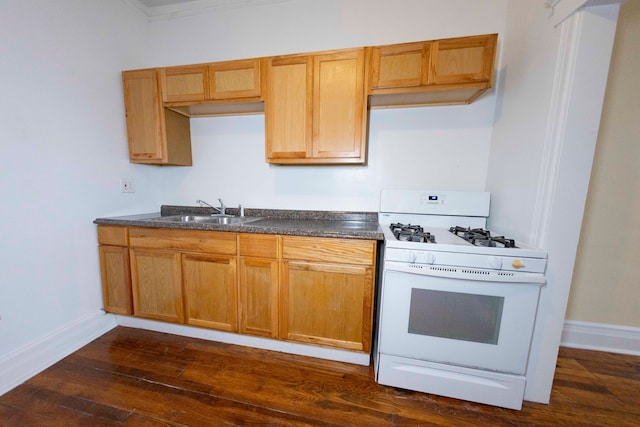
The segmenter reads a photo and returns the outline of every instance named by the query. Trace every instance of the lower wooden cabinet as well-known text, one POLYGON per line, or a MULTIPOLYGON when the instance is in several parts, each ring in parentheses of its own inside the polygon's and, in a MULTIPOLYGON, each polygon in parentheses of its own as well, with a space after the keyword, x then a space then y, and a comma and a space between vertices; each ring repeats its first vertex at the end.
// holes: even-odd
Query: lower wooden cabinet
POLYGON ((118 314, 129 315, 133 313, 133 307, 128 242, 128 231, 126 227, 104 226, 99 226, 98 230, 99 254, 101 273, 104 310, 111 313, 118 314))
POLYGON ((99 251, 103 288, 103 298, 105 311, 120 314, 133 314, 132 302, 130 273, 128 249, 123 247, 100 245, 99 251))
POLYGON ((137 248, 131 248, 130 253, 134 310, 135 316, 176 323, 182 323, 184 319, 182 293, 180 254, 175 251, 137 248))
POLYGON ((240 317, 240 333, 273 338, 278 338, 278 315, 279 307, 278 303, 279 279, 280 237, 275 235, 240 233, 239 238, 239 295, 240 317))
POLYGON ((240 316, 240 333, 261 336, 272 338, 277 338, 278 306, 278 260, 241 257, 239 266, 240 316))
POLYGON ((192 325, 232 332, 237 332, 237 298, 236 275, 236 257, 199 254, 182 254, 182 284, 184 292, 186 323, 192 325))
POLYGON ((301 237, 285 237, 283 241, 283 254, 280 296, 280 338, 293 341, 367 352, 371 349, 374 280, 375 275, 376 241, 301 237))
POLYGON ((229 331, 237 331, 236 296, 236 273, 237 235, 233 233, 191 230, 142 228, 132 227, 129 233, 129 238, 134 308, 135 316, 177 323, 184 323, 229 331))
POLYGON ((377 245, 375 241, 206 231, 128 227, 99 228, 100 255, 106 311, 175 323, 181 323, 206 328, 360 352, 371 351, 374 282, 377 245))
POLYGON ((324 345, 352 350, 369 351, 371 343, 372 294, 374 273, 372 267, 345 265, 330 263, 313 263, 301 261, 284 261, 283 266, 283 276, 281 298, 281 335, 284 339, 306 343, 324 345))

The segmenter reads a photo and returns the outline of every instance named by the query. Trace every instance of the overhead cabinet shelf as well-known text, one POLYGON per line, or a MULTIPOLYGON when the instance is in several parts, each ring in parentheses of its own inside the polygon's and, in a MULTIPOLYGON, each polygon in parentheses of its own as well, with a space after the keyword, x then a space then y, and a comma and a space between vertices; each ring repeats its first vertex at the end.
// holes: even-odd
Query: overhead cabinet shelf
POLYGON ((273 57, 130 71, 122 72, 130 158, 131 162, 164 165, 192 165, 189 118, 226 115, 265 114, 265 157, 267 162, 279 164, 365 164, 366 158, 367 108, 382 108, 439 105, 469 104, 493 86, 497 34, 273 57))

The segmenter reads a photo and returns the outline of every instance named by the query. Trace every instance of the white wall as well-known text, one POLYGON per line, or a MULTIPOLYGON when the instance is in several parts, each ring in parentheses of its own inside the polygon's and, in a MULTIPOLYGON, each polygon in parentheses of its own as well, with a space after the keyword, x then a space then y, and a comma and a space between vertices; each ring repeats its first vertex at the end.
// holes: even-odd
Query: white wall
POLYGON ((600 130, 595 156, 567 313, 567 320, 626 326, 640 328, 640 279, 640 265, 637 261, 640 250, 640 233, 636 223, 640 215, 640 123, 638 119, 640 107, 640 85, 636 84, 640 71, 640 0, 625 2, 621 7, 600 130))
POLYGON ((130 175, 134 170, 128 162, 120 73, 122 69, 138 66, 145 51, 146 23, 127 6, 120 2, 96 0, 31 0, 3 0, 0 4, 0 62, 0 94, 0 157, 2 162, 0 192, 2 211, 0 222, 0 359, 102 308, 94 218, 107 212, 133 212, 145 206, 145 194, 125 195, 119 194, 117 177, 130 175))
MULTIPOLYGON (((459 190, 484 190, 496 93, 491 92, 472 105, 446 107, 372 111, 369 132, 369 160, 366 166, 315 167, 269 166, 264 159, 264 116, 253 116, 191 119, 194 166, 190 168, 156 168, 144 166, 137 170, 138 177, 158 183, 161 192, 158 203, 193 204, 198 197, 213 203, 220 197, 230 206, 242 203, 248 207, 377 211, 380 188, 425 188, 459 190)), ((441 1, 332 0, 326 1, 298 0, 254 8, 230 10, 151 24, 150 34, 153 42, 148 66, 173 65, 294 53, 489 33, 503 33, 507 0, 494 0, 481 4, 471 0, 441 1)))

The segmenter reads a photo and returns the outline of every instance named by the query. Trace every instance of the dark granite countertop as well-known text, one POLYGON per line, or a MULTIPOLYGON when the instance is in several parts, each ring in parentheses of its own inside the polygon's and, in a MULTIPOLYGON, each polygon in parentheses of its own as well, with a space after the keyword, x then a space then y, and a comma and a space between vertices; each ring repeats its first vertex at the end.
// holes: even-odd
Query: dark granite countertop
MULTIPOLYGON (((245 208, 245 217, 250 218, 261 218, 249 222, 238 224, 219 224, 192 222, 181 222, 165 221, 163 217, 179 215, 211 215, 214 211, 210 208, 205 208, 185 206, 161 205, 161 212, 94 219, 94 223, 106 225, 119 225, 145 227, 221 231, 266 234, 295 235, 304 236, 383 240, 383 234, 378 223, 378 217, 376 212, 347 212, 258 209, 245 208)), ((226 213, 237 216, 239 213, 237 208, 228 208, 226 213)))

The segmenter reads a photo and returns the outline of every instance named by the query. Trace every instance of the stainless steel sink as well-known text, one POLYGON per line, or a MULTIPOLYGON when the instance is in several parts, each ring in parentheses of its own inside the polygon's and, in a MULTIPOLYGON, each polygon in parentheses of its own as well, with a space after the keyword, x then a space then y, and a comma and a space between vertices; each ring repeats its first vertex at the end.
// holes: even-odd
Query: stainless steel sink
POLYGON ((173 216, 166 216, 157 218, 158 221, 169 222, 192 223, 220 224, 237 225, 262 219, 258 217, 237 217, 226 215, 223 216, 213 215, 200 216, 196 215, 175 215, 173 216))

